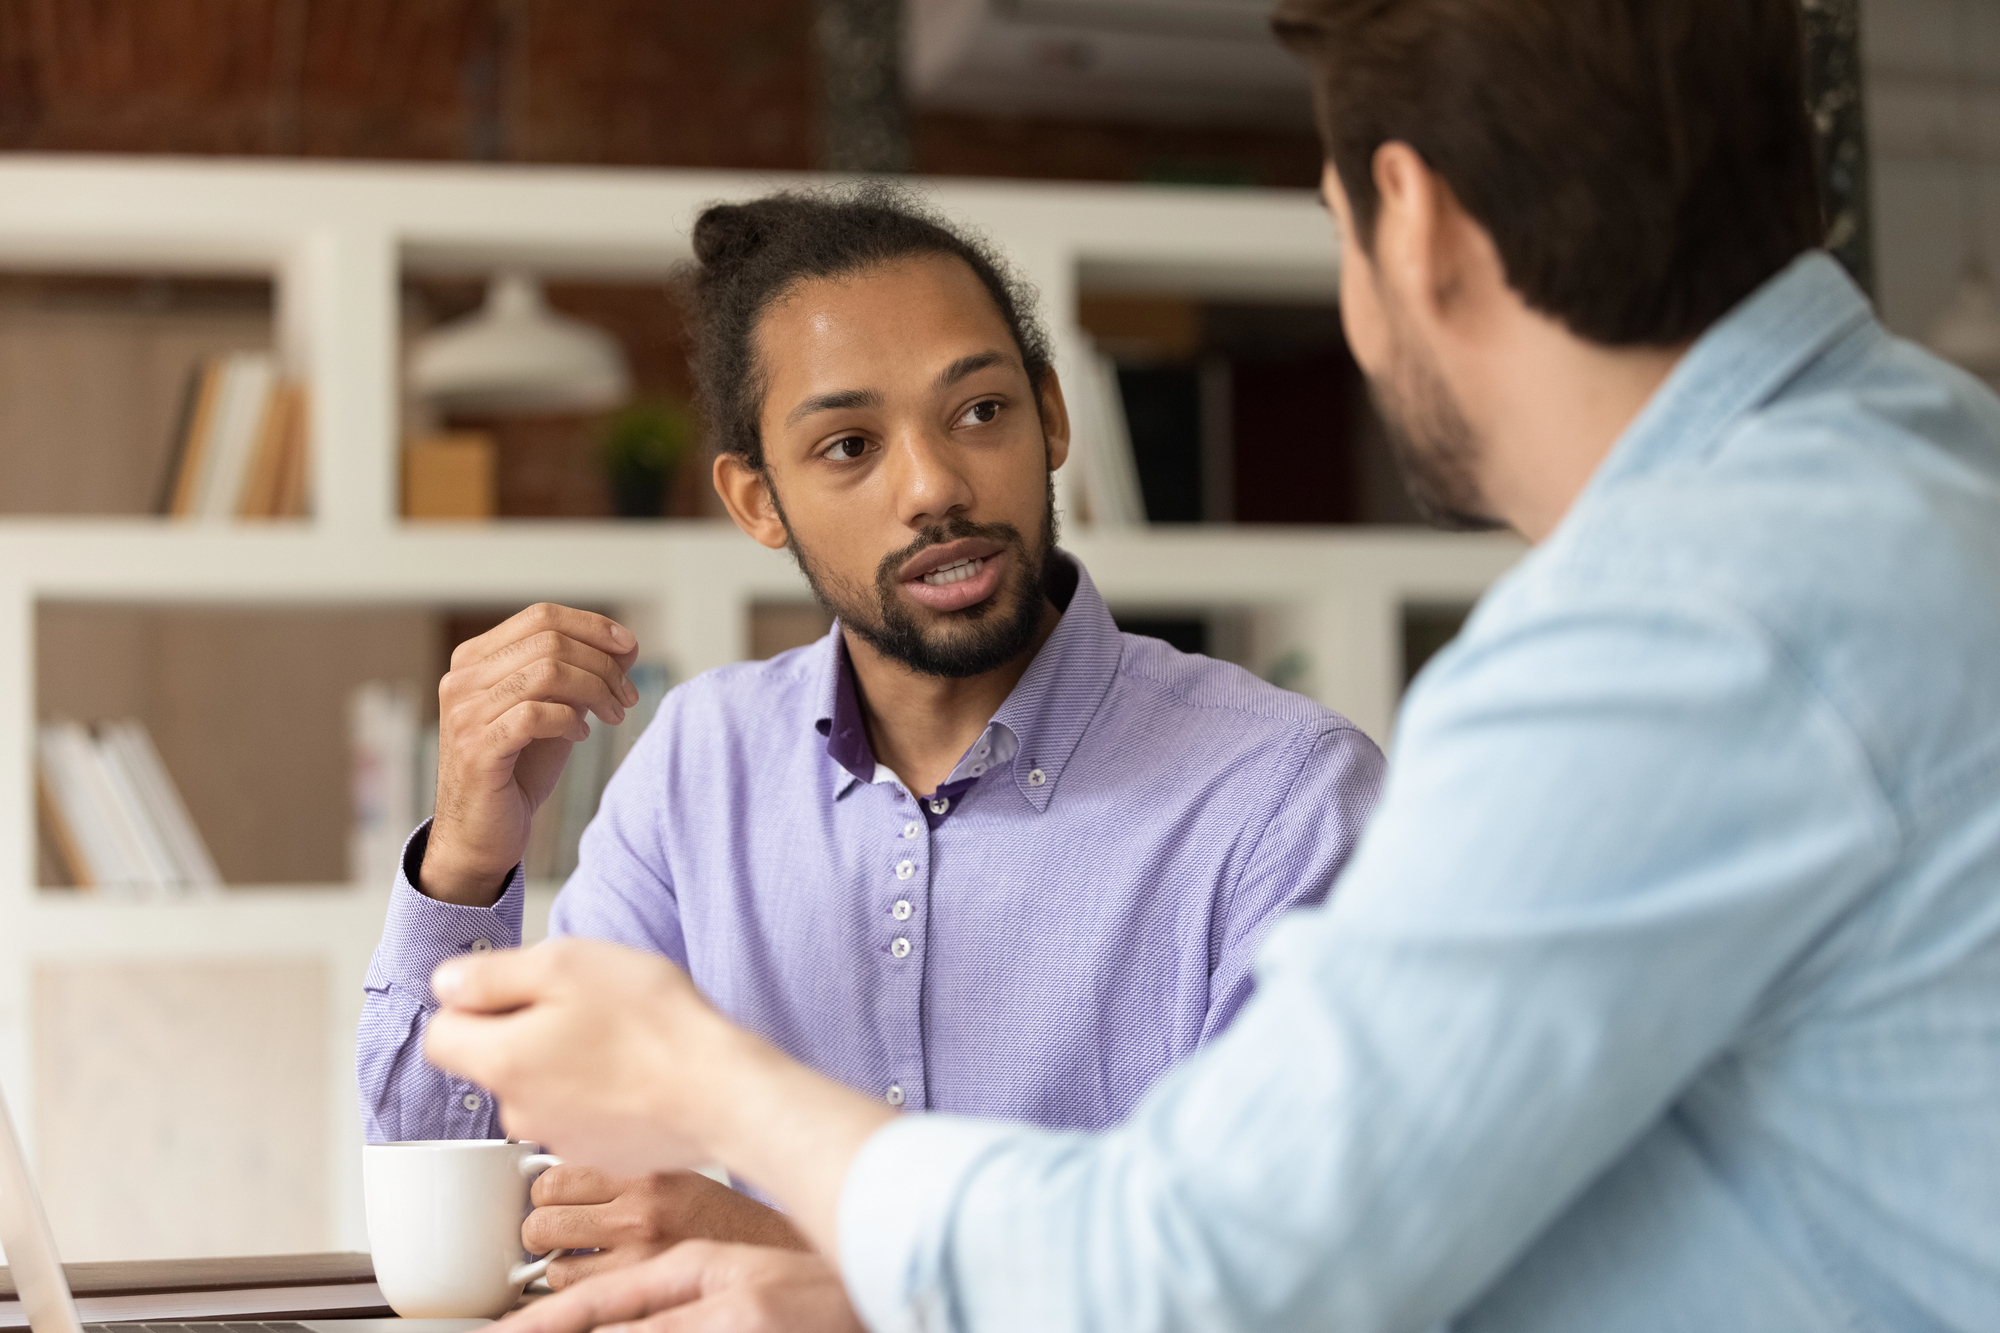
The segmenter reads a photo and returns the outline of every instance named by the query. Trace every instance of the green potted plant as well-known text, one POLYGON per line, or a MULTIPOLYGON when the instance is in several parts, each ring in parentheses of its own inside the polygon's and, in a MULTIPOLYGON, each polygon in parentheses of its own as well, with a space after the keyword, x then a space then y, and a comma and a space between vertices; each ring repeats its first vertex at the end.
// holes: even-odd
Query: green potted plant
POLYGON ((692 438, 692 426, 685 408, 667 399, 656 398, 636 401, 611 417, 603 430, 602 457, 613 513, 622 518, 660 518, 665 513, 669 484, 692 438))

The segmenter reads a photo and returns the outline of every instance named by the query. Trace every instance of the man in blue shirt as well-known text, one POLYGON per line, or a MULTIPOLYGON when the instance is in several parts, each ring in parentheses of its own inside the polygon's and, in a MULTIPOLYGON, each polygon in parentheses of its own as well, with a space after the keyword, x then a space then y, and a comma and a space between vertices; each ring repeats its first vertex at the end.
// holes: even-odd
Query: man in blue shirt
POLYGON ((2000 1326, 2000 402, 1979 383, 1885 333, 1820 239, 1793 1, 1290 0, 1280 22, 1314 73, 1351 344, 1396 423, 1416 494, 1447 520, 1508 523, 1537 544, 1417 683, 1406 704, 1382 805, 1329 903, 1282 922, 1261 952, 1257 992, 1228 1033, 1165 1078, 1117 1130, 1089 1136, 932 1115, 893 1116, 818 1079, 715 1017, 669 966, 603 946, 535 951, 444 970, 431 1056, 494 1082, 509 1127, 599 1161, 656 1161, 699 1149, 758 1173, 827 1258, 695 1245, 534 1308, 517 1327, 552 1333, 674 1306, 816 1329, 850 1326, 831 1273, 875 1330, 1259 1329, 1672 1330, 1984 1330, 2000 1326))

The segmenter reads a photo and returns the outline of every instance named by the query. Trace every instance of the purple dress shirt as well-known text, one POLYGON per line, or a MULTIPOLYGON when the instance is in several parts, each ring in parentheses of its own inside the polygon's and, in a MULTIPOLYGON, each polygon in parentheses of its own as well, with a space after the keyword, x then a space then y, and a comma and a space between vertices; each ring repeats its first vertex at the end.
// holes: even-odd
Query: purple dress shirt
MULTIPOLYGON (((608 787, 551 917, 551 934, 602 937, 671 958, 722 1011, 822 1073, 900 1105, 1091 1130, 1119 1122, 1162 1072, 1221 1030, 1248 997, 1257 945, 1278 913, 1322 899, 1346 860, 1375 799, 1384 761, 1376 746, 1344 717, 1236 667, 1119 632, 1088 576, 1070 560, 1076 583, 1057 628, 950 779, 920 801, 871 756, 838 626, 825 640, 771 659, 716 669, 672 691, 608 787)), ((357 1068, 369 1141, 498 1136, 491 1096, 428 1065, 420 1053, 433 967, 458 953, 519 943, 524 887, 520 869, 490 909, 434 902, 410 886, 428 828, 412 836, 366 985, 357 1068)))

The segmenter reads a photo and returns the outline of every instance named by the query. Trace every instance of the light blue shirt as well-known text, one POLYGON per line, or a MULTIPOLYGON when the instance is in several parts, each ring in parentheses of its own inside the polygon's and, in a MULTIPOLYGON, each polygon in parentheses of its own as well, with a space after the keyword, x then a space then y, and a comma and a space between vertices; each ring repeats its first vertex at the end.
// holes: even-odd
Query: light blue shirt
POLYGON ((905 1116, 870 1139, 842 1192, 839 1256, 856 1304, 876 1330, 1519 1330, 1584 1332, 2000 1329, 2000 402, 1970 379, 1884 332, 1832 260, 1814 253, 1768 283, 1698 341, 1619 442, 1559 529, 1496 588, 1409 695, 1383 801, 1328 906, 1291 914, 1264 946, 1255 995, 1231 1030, 1160 1082, 1121 1128, 1093 1137, 939 1116, 905 1116))

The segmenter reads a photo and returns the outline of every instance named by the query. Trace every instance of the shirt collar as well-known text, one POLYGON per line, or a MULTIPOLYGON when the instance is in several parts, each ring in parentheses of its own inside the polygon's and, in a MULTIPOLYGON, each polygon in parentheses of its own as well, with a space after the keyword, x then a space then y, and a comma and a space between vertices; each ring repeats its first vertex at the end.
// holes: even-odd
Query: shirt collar
POLYGON ((1624 433, 1585 491, 1588 495, 1694 451, 1718 445, 1731 422, 1765 404, 1835 342, 1871 319, 1869 302, 1830 255, 1817 250, 1803 254, 1752 293, 1699 337, 1624 433))
MULTIPOLYGON (((982 735, 957 766, 946 785, 975 780, 989 770, 1009 769, 1013 784, 1037 811, 1047 808, 1072 753, 1110 687, 1122 649, 1121 636, 1094 584, 1075 558, 1060 550, 1055 556, 1076 573, 1076 587, 1058 624, 982 735)), ((874 782, 877 766, 861 715, 843 635, 838 622, 829 631, 822 704, 814 725, 827 740, 827 753, 851 778, 834 785, 837 798, 858 782, 874 782)))

